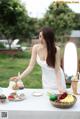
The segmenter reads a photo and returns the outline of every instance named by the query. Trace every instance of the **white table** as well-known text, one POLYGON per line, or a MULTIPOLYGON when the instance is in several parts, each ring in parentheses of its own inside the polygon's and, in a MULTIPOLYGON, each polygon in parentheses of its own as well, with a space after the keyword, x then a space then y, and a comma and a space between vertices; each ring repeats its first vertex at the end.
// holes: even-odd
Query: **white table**
MULTIPOLYGON (((47 94, 48 93, 46 92, 51 90, 37 89, 23 89, 25 90, 21 90, 22 94, 24 92, 26 96, 26 100, 17 102, 8 102, 4 104, 0 104, 0 115, 3 112, 7 112, 8 116, 8 119, 80 119, 80 96, 77 96, 77 101, 75 105, 71 108, 67 109, 60 109, 52 106, 49 100, 49 98, 47 94), (37 97, 36 97, 31 94, 35 91, 39 91, 43 93, 43 96, 37 97)), ((3 95, 4 94, 6 94, 6 96, 10 94, 9 93, 13 92, 10 89, 6 88, 2 88, 3 95)), ((1 118, 0 116, 0 119, 7 119, 5 118, 1 118)), ((18 91, 19 94, 21 92, 19 91, 18 91)), ((55 94, 55 91, 51 91, 54 92, 55 94)))

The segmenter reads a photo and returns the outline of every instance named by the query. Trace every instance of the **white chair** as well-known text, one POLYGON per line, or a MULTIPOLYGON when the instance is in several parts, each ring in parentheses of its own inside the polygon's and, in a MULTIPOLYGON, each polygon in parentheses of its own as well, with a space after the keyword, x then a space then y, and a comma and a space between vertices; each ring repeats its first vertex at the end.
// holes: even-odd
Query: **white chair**
POLYGON ((77 52, 76 45, 74 43, 70 42, 68 42, 65 47, 64 56, 64 71, 67 76, 75 76, 77 73, 77 66, 78 68, 77 63, 77 52))
MULTIPOLYGON (((13 49, 17 49, 21 48, 21 45, 19 43, 18 45, 19 39, 15 39, 11 44, 11 48, 13 49)), ((9 48, 9 44, 7 43, 3 45, 7 48, 9 48)))
POLYGON ((21 48, 21 45, 19 43, 18 45, 19 39, 16 39, 12 42, 11 47, 12 49, 17 48, 15 49, 21 48))
POLYGON ((77 49, 75 44, 71 42, 68 42, 65 47, 64 56, 64 71, 66 79, 67 84, 68 83, 71 83, 71 80, 72 76, 76 76, 77 72, 77 67, 78 69, 77 63, 78 65, 77 61, 78 57, 77 59, 77 49))

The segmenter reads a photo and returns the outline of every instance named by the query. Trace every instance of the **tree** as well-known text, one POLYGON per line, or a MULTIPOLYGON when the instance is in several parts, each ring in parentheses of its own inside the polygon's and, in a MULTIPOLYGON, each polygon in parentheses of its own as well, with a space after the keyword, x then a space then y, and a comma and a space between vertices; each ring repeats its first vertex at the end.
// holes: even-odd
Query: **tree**
POLYGON ((80 30, 80 14, 76 14, 74 22, 75 22, 74 30, 75 29, 76 30, 80 30))
POLYGON ((0 12, 1 10, 0 15, 0 35, 4 35, 6 39, 7 37, 8 41, 10 41, 9 44, 11 47, 11 41, 14 40, 15 38, 19 38, 23 40, 27 38, 30 38, 31 36, 31 32, 33 32, 32 30, 33 28, 34 20, 28 16, 27 11, 26 11, 24 6, 22 5, 21 4, 19 0, 18 1, 16 0, 0 0, 0 12), (10 39, 12 39, 12 40, 8 40, 10 39), (31 27, 29 26, 32 25, 31 27))
POLYGON ((76 28, 77 27, 76 24, 78 24, 79 23, 80 25, 80 23, 75 22, 75 18, 78 18, 76 17, 77 15, 65 4, 67 3, 55 2, 57 3, 53 2, 49 7, 45 15, 44 16, 43 21, 42 19, 42 24, 47 26, 51 26, 54 30, 58 40, 60 40, 60 36, 64 36, 66 34, 70 33, 71 30, 76 28))

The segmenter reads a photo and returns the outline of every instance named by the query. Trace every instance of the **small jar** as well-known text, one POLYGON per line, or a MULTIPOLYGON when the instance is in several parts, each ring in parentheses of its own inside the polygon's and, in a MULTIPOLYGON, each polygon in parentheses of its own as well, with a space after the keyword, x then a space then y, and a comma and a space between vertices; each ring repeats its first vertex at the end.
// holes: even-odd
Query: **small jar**
POLYGON ((77 94, 77 90, 78 80, 77 76, 73 76, 71 80, 71 86, 74 94, 77 94))
POLYGON ((7 98, 6 97, 6 96, 2 94, 1 96, 0 94, 0 101, 1 103, 5 103, 7 98))
POLYGON ((80 94, 80 79, 78 80, 77 89, 77 93, 80 94))
POLYGON ((17 86, 19 89, 23 89, 24 88, 24 84, 23 84, 22 80, 18 80, 17 82, 17 86))
POLYGON ((17 82, 13 80, 12 79, 9 83, 9 87, 14 90, 18 89, 17 88, 17 82))

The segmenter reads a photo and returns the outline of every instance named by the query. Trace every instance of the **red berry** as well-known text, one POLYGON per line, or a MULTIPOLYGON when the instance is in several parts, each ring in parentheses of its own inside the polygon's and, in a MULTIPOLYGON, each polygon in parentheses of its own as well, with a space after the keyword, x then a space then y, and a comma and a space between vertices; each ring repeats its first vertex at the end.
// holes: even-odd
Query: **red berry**
POLYGON ((58 99, 59 97, 59 101, 60 99, 64 99, 67 95, 67 93, 65 91, 63 94, 59 95, 58 99))

